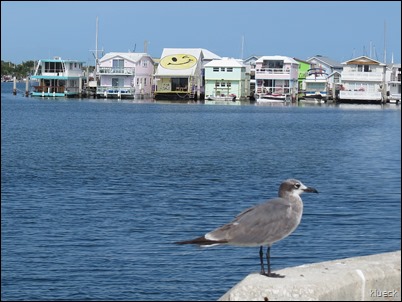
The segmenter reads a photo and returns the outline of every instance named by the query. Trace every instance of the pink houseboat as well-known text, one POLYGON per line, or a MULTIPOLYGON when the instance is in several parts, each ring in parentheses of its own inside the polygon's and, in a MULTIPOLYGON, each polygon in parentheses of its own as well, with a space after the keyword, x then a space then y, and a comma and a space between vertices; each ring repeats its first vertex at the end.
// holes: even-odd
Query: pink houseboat
POLYGON ((259 103, 272 102, 283 102, 295 100, 298 92, 298 62, 292 58, 284 56, 279 56, 261 56, 256 62, 255 76, 256 86, 256 92, 254 96, 257 104, 259 103))

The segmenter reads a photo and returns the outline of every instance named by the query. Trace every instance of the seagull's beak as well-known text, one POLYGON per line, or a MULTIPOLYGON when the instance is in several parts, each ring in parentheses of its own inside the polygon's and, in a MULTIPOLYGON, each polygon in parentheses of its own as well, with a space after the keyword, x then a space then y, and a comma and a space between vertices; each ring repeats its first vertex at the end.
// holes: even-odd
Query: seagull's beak
POLYGON ((306 192, 313 193, 318 193, 318 192, 315 188, 311 187, 308 187, 302 191, 306 192))

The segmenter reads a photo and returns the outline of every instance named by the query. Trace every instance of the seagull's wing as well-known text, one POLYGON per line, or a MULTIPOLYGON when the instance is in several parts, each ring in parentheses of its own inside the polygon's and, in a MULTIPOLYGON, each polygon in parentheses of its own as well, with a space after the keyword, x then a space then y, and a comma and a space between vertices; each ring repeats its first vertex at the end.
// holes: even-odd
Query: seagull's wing
POLYGON ((247 209, 239 214, 233 221, 218 228, 206 234, 205 237, 210 240, 225 241, 231 244, 245 246, 268 245, 285 237, 291 233, 296 228, 300 221, 300 218, 296 219, 292 203, 288 200, 283 198, 275 198, 251 208, 247 209))

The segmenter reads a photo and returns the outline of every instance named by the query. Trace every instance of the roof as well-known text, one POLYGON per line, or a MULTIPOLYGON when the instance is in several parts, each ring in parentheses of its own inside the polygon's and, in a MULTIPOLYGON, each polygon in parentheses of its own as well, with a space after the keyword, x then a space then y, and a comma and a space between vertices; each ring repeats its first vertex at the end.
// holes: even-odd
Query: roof
POLYGON ((155 73, 156 76, 187 76, 194 75, 199 65, 199 61, 207 60, 220 59, 221 57, 205 49, 201 48, 164 48, 162 54, 159 64, 155 73))
POLYGON ((284 63, 299 64, 297 61, 292 58, 284 56, 276 55, 272 56, 262 56, 255 62, 263 62, 265 60, 274 60, 283 61, 284 63))
POLYGON ((215 59, 208 63, 203 66, 205 67, 246 67, 236 59, 232 58, 224 57, 221 59, 215 59))
POLYGON ((143 53, 119 52, 112 52, 105 54, 100 60, 100 62, 103 62, 109 60, 113 58, 120 57, 127 60, 134 62, 138 62, 142 58, 145 56, 147 56, 151 58, 152 59, 147 53, 143 53))
POLYGON ((366 56, 359 56, 361 57, 354 58, 350 60, 341 63, 344 65, 362 64, 371 65, 379 65, 384 66, 385 64, 373 59, 366 56))
POLYGON ((68 59, 61 59, 60 57, 56 57, 53 59, 41 59, 38 61, 43 62, 56 62, 73 63, 85 63, 85 61, 76 60, 68 59))
POLYGON ((317 55, 312 57, 308 59, 307 60, 307 61, 311 61, 311 60, 315 59, 322 62, 323 63, 333 68, 343 68, 343 66, 338 62, 330 58, 321 55, 317 55))
POLYGON ((292 58, 295 60, 302 63, 309 64, 310 64, 310 62, 300 59, 296 58, 292 58))

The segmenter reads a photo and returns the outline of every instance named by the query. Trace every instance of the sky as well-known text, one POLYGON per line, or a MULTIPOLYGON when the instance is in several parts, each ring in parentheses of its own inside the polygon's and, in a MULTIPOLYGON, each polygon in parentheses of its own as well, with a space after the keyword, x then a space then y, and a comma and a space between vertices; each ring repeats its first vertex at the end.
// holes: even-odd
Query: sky
POLYGON ((146 40, 148 52, 153 58, 160 58, 164 48, 204 48, 222 57, 247 58, 253 55, 282 55, 304 60, 317 55, 326 56, 340 63, 359 56, 365 55, 382 62, 391 63, 392 56, 395 63, 401 63, 401 1, 95 1, 1 1, 1 60, 19 64, 25 61, 51 58, 58 56, 64 59, 71 59, 84 61, 86 65, 94 65, 94 57, 96 46, 96 21, 98 17, 98 43, 99 57, 109 52, 144 52, 146 40))

